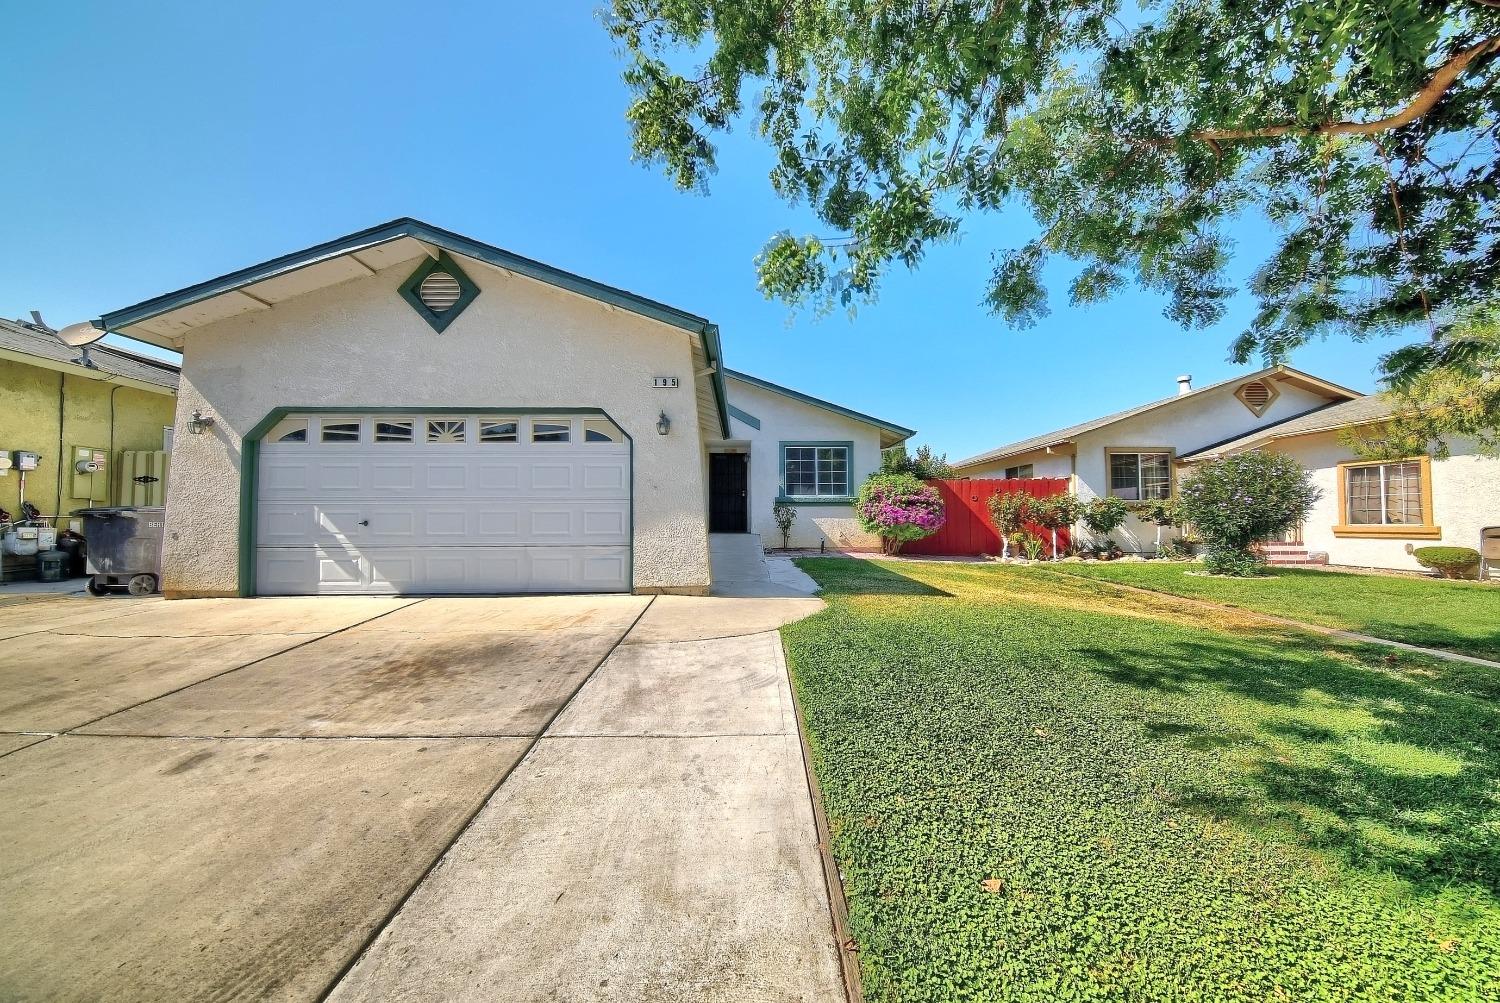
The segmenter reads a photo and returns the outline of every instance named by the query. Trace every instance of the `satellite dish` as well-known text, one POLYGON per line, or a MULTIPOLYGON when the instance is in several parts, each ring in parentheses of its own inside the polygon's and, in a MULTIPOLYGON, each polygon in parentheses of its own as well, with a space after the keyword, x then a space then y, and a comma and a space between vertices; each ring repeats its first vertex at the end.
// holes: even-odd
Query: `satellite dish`
POLYGON ((103 338, 108 332, 94 326, 92 322, 86 321, 69 325, 53 334, 68 347, 83 348, 96 342, 103 338))

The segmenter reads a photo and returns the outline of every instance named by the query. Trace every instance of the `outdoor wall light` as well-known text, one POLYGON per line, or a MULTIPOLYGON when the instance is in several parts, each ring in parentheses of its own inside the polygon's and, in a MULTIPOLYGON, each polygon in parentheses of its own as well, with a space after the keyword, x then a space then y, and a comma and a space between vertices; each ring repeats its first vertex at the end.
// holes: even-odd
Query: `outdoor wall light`
POLYGON ((212 426, 215 422, 214 418, 210 416, 205 417, 201 410, 195 410, 187 425, 189 433, 195 435, 199 435, 203 433, 205 429, 212 426))
POLYGON ((669 433, 670 427, 670 421, 664 410, 662 411, 656 424, 656 428, 659 435, 665 436, 669 433))

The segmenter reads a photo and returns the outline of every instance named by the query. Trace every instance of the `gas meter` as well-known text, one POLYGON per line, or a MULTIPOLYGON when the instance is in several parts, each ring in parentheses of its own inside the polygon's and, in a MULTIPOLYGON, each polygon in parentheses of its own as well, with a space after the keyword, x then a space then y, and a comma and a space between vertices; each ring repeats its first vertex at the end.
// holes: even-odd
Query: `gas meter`
POLYGON ((36 470, 40 459, 40 454, 29 451, 19 450, 15 452, 15 468, 23 472, 36 470))

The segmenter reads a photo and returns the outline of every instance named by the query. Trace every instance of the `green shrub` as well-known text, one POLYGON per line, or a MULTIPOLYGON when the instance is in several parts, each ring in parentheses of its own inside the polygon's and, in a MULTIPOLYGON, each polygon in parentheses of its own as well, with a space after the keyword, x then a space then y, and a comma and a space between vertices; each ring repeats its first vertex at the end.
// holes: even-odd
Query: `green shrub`
POLYGON ((1428 546, 1414 549, 1413 558, 1424 567, 1437 571, 1444 577, 1456 579, 1465 577, 1480 564, 1481 558, 1479 552, 1471 548, 1448 546, 1428 546))
POLYGON ((990 496, 986 503, 993 523, 1002 541, 1002 558, 1009 558, 1009 546, 1012 538, 1018 534, 1029 517, 1031 496, 1023 492, 999 492, 990 496))
POLYGON ((870 476, 860 488, 855 510, 863 531, 879 535, 886 554, 897 554, 905 543, 931 536, 945 523, 944 505, 937 490, 908 474, 877 473, 870 476))
POLYGON ((1058 559, 1057 530, 1072 526, 1079 519, 1081 504, 1076 496, 1069 494, 1060 494, 1031 500, 1030 507, 1030 521, 1042 528, 1050 531, 1052 558, 1058 559))
POLYGON ((1193 557, 1195 550, 1194 543, 1184 538, 1159 543, 1156 550, 1156 557, 1163 560, 1178 561, 1187 560, 1193 557))
POLYGON ((1013 534, 1011 541, 1027 560, 1040 560, 1045 553, 1046 543, 1037 535, 1028 531, 1021 531, 1013 534))
POLYGON ((1252 551, 1253 545, 1278 536, 1302 522, 1322 493, 1311 484, 1310 475, 1295 460, 1282 454, 1251 452, 1204 463, 1182 483, 1179 494, 1179 516, 1192 525, 1206 547, 1205 562, 1214 573, 1235 575, 1260 574, 1264 564, 1252 551))

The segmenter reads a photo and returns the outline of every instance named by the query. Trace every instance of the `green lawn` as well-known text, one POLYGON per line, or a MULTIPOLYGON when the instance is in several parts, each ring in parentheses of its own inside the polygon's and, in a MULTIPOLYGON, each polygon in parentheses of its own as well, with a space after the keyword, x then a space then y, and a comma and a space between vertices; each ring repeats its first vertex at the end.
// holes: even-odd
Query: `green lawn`
POLYGON ((1197 564, 1154 562, 1063 563, 1052 566, 1059 571, 1229 604, 1322 625, 1361 632, 1379 637, 1500 660, 1500 588, 1491 585, 1432 579, 1334 573, 1296 569, 1273 569, 1274 579, 1238 580, 1203 576, 1197 564))
POLYGON ((1126 594, 1098 582, 1023 568, 813 558, 799 563, 825 586, 828 610, 782 629, 846 886, 867 998, 873 1003, 922 1001, 1193 1000, 1495 1000, 1500 992, 1500 676, 1485 669, 1342 642, 1190 606, 1173 597, 1126 594))

